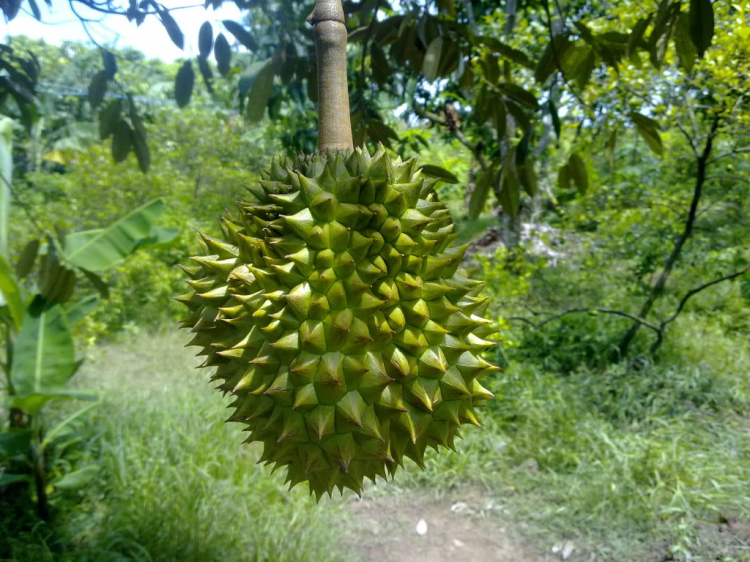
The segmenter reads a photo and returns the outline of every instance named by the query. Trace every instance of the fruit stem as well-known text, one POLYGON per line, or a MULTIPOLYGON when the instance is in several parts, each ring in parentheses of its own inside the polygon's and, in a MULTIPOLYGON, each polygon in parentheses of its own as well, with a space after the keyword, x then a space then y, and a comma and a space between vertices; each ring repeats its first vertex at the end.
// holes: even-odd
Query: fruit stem
POLYGON ((314 26, 317 66, 319 109, 319 151, 324 152, 351 149, 353 145, 348 94, 346 54, 347 33, 341 0, 317 0, 314 10, 306 20, 314 26))

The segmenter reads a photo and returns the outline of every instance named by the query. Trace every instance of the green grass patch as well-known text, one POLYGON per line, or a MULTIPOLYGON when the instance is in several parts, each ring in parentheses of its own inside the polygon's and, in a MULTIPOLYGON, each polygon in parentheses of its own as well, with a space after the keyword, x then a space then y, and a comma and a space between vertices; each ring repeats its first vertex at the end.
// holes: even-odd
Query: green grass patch
MULTIPOLYGON (((553 372, 540 361, 513 362, 487 384, 499 398, 483 411, 484 429, 467 427, 455 453, 430 454, 423 472, 409 461, 393 482, 367 487, 364 495, 397 494, 408 488, 437 496, 461 486, 480 484, 498 507, 508 511, 502 519, 526 524, 524 532, 546 549, 562 538, 574 538, 578 549, 595 555, 594 559, 646 561, 657 550, 678 560, 748 561, 748 548, 715 532, 720 515, 750 520, 750 452, 746 346, 720 333, 697 338, 691 326, 682 326, 660 364, 614 365, 605 369, 581 368, 571 372, 553 372), (679 360, 678 348, 687 359, 679 360)), ((24 533, 1 536, 10 560, 279 560, 356 560, 357 553, 337 551, 347 519, 345 504, 352 494, 315 504, 302 486, 288 493, 281 474, 256 464, 260 449, 242 444, 242 426, 224 423, 226 401, 206 382, 210 373, 193 369, 197 361, 181 348, 184 337, 157 333, 132 336, 121 343, 95 349, 77 385, 100 393, 103 402, 90 419, 70 463, 98 461, 102 469, 92 485, 78 492, 55 492, 56 527, 26 526, 24 533)))
POLYGON ((259 448, 240 444, 244 438, 239 425, 222 423, 227 415, 224 399, 207 384, 208 372, 195 370, 196 361, 182 348, 184 336, 149 334, 115 345, 93 350, 94 357, 81 374, 78 385, 100 392, 103 402, 88 424, 96 431, 82 444, 83 454, 97 454, 101 467, 99 475, 88 489, 56 496, 56 527, 28 529, 20 536, 0 537, 9 544, 9 559, 21 561, 44 560, 98 560, 261 561, 338 560, 335 541, 336 527, 345 515, 336 499, 316 504, 300 486, 288 494, 281 471, 271 475, 270 470, 256 464, 259 448))
POLYGON ((531 364, 515 364, 492 380, 490 387, 499 398, 484 414, 485 430, 468 429, 456 455, 431 455, 425 471, 409 470, 390 486, 425 488, 438 495, 467 481, 481 482, 516 521, 528 523, 527 533, 548 546, 563 537, 574 537, 578 545, 603 560, 649 560, 656 548, 678 560, 748 560, 750 550, 746 544, 717 539, 720 520, 728 514, 741 520, 750 519, 750 444, 744 364, 736 365, 734 371, 712 371, 709 365, 648 365, 636 370, 619 364, 599 373, 584 369, 568 375, 551 373, 531 364))

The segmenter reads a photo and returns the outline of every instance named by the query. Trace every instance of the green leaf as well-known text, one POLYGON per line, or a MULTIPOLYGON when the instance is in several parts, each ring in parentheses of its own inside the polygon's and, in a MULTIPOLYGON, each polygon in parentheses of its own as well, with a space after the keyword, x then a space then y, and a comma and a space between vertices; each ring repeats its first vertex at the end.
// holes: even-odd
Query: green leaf
POLYGON ((166 30, 170 38, 177 47, 182 50, 184 47, 184 36, 178 25, 167 9, 160 9, 159 14, 162 24, 166 30))
POLYGON ((249 65, 240 75, 238 86, 240 95, 244 96, 247 94, 263 68, 268 64, 268 60, 257 61, 249 65))
POLYGON ((507 114, 505 102, 498 96, 492 106, 492 112, 493 120, 497 135, 497 138, 503 138, 505 134, 507 125, 507 114))
POLYGON ((219 72, 225 78, 231 69, 231 49, 226 37, 220 32, 216 39, 214 47, 214 54, 219 72))
POLYGON ((77 279, 75 271, 56 261, 49 266, 44 268, 44 281, 41 285, 41 296, 50 302, 64 303, 71 297, 76 285, 77 279))
POLYGON ((518 183, 516 178, 507 165, 502 174, 499 201, 503 209, 510 217, 515 218, 518 214, 520 206, 520 193, 518 183))
POLYGON ((129 116, 133 126, 132 133, 132 143, 140 169, 143 173, 147 173, 150 167, 150 150, 147 141, 147 133, 145 127, 136 107, 132 96, 128 94, 129 112, 129 116))
POLYGON ((574 25, 577 29, 581 38, 587 43, 593 45, 596 41, 589 27, 581 21, 574 21, 574 25))
POLYGON ((159 219, 165 208, 164 203, 161 199, 157 199, 137 209, 105 229, 79 232, 65 236, 63 255, 71 265, 92 271, 101 271, 109 268, 121 262, 139 247, 142 241, 150 236, 155 222, 159 219))
POLYGON ((100 70, 94 74, 89 85, 88 92, 88 100, 92 108, 95 109, 101 104, 104 99, 107 89, 107 84, 108 80, 106 71, 100 70))
POLYGON ((697 53, 696 48, 690 37, 689 24, 689 14, 681 13, 678 18, 676 25, 675 31, 673 36, 676 50, 678 55, 679 66, 688 73, 691 73, 697 59, 697 53))
POLYGON ((2 254, 0 254, 0 294, 9 308, 10 316, 17 331, 21 329, 25 313, 25 307, 21 297, 20 288, 14 279, 12 269, 2 254))
POLYGON ((181 232, 179 228, 154 226, 151 231, 148 237, 141 241, 138 247, 141 248, 147 247, 156 248, 162 248, 171 247, 181 232))
POLYGON ((69 326, 75 326, 94 310, 100 301, 99 295, 93 293, 84 297, 73 304, 65 308, 65 315, 69 326))
POLYGON ((635 127, 637 132, 655 154, 663 156, 663 146, 659 131, 659 124, 654 120, 639 113, 631 112, 629 116, 635 127))
POLYGON ((474 220, 479 217, 485 206, 492 184, 496 179, 496 170, 491 167, 484 171, 477 181, 474 190, 471 195, 468 207, 468 216, 470 220, 474 220))
POLYGON ((476 44, 483 44, 506 59, 519 64, 530 70, 535 70, 536 64, 524 52, 503 43, 494 37, 488 36, 476 36, 472 41, 476 44))
POLYGON ((208 62, 205 58, 199 57, 198 62, 199 70, 203 79, 206 88, 210 94, 214 94, 213 85, 213 73, 210 66, 208 62))
POLYGON ((90 271, 85 269, 81 269, 85 276, 98 292, 101 297, 105 300, 109 298, 109 288, 106 283, 101 277, 94 273, 90 271))
POLYGON ((36 296, 26 313, 14 350, 14 358, 11 370, 10 379, 16 396, 23 398, 36 394, 44 394, 60 391, 75 371, 75 350, 72 336, 60 305, 48 302, 40 296, 36 296))
POLYGON ((32 12, 33 15, 36 20, 41 21, 41 13, 39 8, 35 0, 28 0, 28 2, 31 8, 32 12))
POLYGON ((62 489, 77 489, 87 484, 98 473, 99 469, 98 465, 90 464, 67 474, 60 479, 51 483, 54 487, 62 489))
POLYGON ((391 74, 391 70, 385 53, 382 47, 378 43, 373 43, 371 49, 371 61, 373 78, 378 85, 382 85, 386 84, 391 74))
POLYGON ((73 413, 46 433, 41 444, 42 448, 44 449, 58 437, 67 433, 67 428, 73 421, 87 413, 94 408, 99 406, 100 402, 93 403, 80 409, 73 413))
POLYGON ((130 152, 133 142, 133 133, 129 124, 124 119, 120 119, 115 126, 113 133, 113 135, 111 151, 113 159, 117 164, 125 160, 130 152))
POLYGON ((532 109, 536 110, 540 107, 535 96, 531 93, 518 85, 510 83, 500 83, 500 88, 505 95, 522 105, 526 106, 532 109))
POLYGON ((458 67, 461 54, 457 42, 446 37, 444 41, 438 68, 438 76, 443 77, 449 77, 458 67))
POLYGON ((261 121, 264 115, 266 107, 271 96, 273 88, 274 72, 273 59, 271 58, 266 60, 253 81, 248 94, 246 113, 249 123, 255 124, 261 121))
POLYGON ((176 75, 174 93, 176 102, 179 107, 185 107, 190 101, 194 86, 195 76, 191 61, 187 60, 183 64, 176 75))
POLYGON ((668 31, 669 27, 670 17, 672 13, 672 0, 661 0, 654 22, 654 25, 648 39, 648 49, 650 52, 653 66, 658 66, 659 61, 656 55, 656 51, 657 45, 662 36, 668 31))
POLYGON ((37 257, 40 246, 40 242, 39 239, 34 239, 27 243, 20 255, 16 267, 16 275, 18 279, 24 279, 30 272, 32 270, 37 257))
POLYGON ((99 113, 99 132, 100 140, 105 140, 113 135, 115 129, 118 122, 121 118, 122 106, 122 99, 113 99, 99 113))
POLYGON ((627 56, 632 57, 637 51, 639 49, 648 47, 644 40, 644 35, 647 28, 651 21, 653 14, 649 14, 647 18, 642 18, 638 20, 630 33, 626 50, 627 56))
POLYGON ((690 36, 695 47, 699 58, 703 58, 705 52, 711 44, 714 33, 714 17, 712 4, 711 0, 690 0, 689 13, 689 26, 690 36))
POLYGON ((523 136, 516 147, 515 152, 515 159, 516 165, 523 165, 529 153, 530 148, 530 144, 531 130, 527 129, 523 136))
MULTIPOLYGON (((596 63, 596 56, 593 49, 589 48, 584 55, 580 62, 580 66, 576 67, 575 72, 570 74, 570 78, 574 79, 578 88, 583 90, 588 83, 595 67, 596 63)), ((616 65, 610 62, 610 66, 614 66, 616 65)))
MULTIPOLYGON (((96 395, 73 389, 60 388, 60 389, 42 393, 35 393, 25 397, 13 396, 10 402, 10 407, 17 408, 30 415, 35 415, 42 411, 45 405, 50 402, 56 400, 66 400, 75 399, 93 401, 99 400, 96 395)), ((73 375, 75 372, 83 360, 76 362, 73 375)))
POLYGON ((11 429, 6 431, 0 432, 0 458, 10 458, 26 454, 29 450, 33 433, 30 429, 11 429))
POLYGON ((519 181, 525 192, 532 197, 536 195, 538 191, 538 181, 533 161, 530 159, 526 159, 525 164, 516 167, 519 181))
POLYGON ((568 163, 568 167, 570 175, 577 188, 580 193, 585 194, 588 189, 588 176, 585 163, 578 153, 572 153, 569 158, 568 163))
POLYGON ((499 41, 493 41, 491 45, 493 49, 506 59, 520 64, 528 69, 533 70, 535 66, 534 62, 523 52, 499 41))
POLYGON ((485 79, 491 84, 498 84, 500 77, 500 59, 497 55, 490 53, 483 56, 480 60, 485 79))
POLYGON ((257 51, 258 45, 253 36, 241 25, 231 20, 223 20, 223 24, 228 31, 244 46, 251 51, 257 51))
POLYGON ((558 173, 557 186, 561 189, 565 190, 570 189, 571 185, 571 178, 570 167, 566 162, 560 169, 558 173))
POLYGON ((558 70, 558 62, 563 60, 565 54, 572 44, 566 36, 556 36, 552 41, 548 42, 535 68, 535 80, 540 84, 546 81, 552 74, 558 70))
POLYGON ((19 482, 28 481, 32 480, 30 475, 16 474, 4 473, 0 473, 0 487, 5 486, 19 482))
POLYGON ((432 40, 427 48, 422 66, 422 71, 425 78, 432 83, 438 76, 438 72, 440 65, 440 59, 443 46, 443 38, 439 36, 432 40))
POLYGON ((454 174, 443 168, 438 166, 432 165, 425 165, 421 167, 422 173, 427 176, 438 178, 440 180, 450 184, 455 184, 459 182, 458 178, 454 174))
POLYGON ((660 129, 660 124, 654 119, 639 113, 635 112, 630 112, 628 115, 633 122, 640 124, 644 127, 648 128, 652 128, 658 130, 660 129))
POLYGON ((214 38, 212 26, 210 22, 206 21, 201 26, 199 30, 198 43, 200 57, 206 59, 209 55, 213 47, 214 38))
POLYGON ((352 44, 363 40, 368 34, 370 26, 369 25, 365 25, 352 30, 348 35, 347 40, 347 44, 352 44))
POLYGON ((548 101, 548 107, 552 122, 555 133, 558 140, 558 142, 561 138, 561 121, 554 101, 553 101, 551 97, 548 101))
POLYGON ((515 120, 519 129, 526 130, 530 125, 530 118, 519 104, 507 98, 504 102, 505 107, 515 120))
POLYGON ((379 142, 389 147, 391 146, 390 142, 391 140, 398 141, 399 139, 398 134, 388 125, 378 119, 373 119, 368 122, 367 129, 368 134, 375 142, 379 142))

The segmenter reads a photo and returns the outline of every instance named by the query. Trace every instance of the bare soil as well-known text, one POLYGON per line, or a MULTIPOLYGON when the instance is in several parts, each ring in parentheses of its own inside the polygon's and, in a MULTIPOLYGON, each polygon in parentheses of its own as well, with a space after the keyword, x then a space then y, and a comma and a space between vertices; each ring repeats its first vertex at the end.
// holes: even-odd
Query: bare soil
POLYGON ((502 508, 495 507, 477 491, 461 490, 437 500, 416 492, 355 500, 349 505, 354 527, 350 542, 353 558, 369 562, 549 562, 562 559, 560 555, 545 553, 522 539, 511 522, 503 516, 502 508))

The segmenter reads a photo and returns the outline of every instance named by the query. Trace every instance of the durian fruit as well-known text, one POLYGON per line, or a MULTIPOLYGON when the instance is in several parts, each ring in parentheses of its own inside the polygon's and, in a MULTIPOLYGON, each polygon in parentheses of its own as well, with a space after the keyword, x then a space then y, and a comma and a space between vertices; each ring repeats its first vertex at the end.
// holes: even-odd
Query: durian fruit
POLYGON ((415 160, 392 160, 382 146, 372 155, 365 148, 274 161, 257 186, 248 187, 253 200, 238 202, 239 218, 227 216, 220 222, 223 238, 200 237, 205 255, 191 258, 196 264, 185 268, 192 291, 177 298, 191 310, 182 323, 195 334, 189 345, 201 346, 206 367, 215 367, 220 391, 234 395, 232 421, 247 424, 248 442, 263 442, 261 461, 288 468, 287 480, 293 486, 306 480, 315 496, 346 487, 360 493, 364 478, 393 475, 407 456, 422 467, 426 446, 452 448, 462 423, 480 424, 474 409, 493 395, 479 383, 484 376, 499 369, 481 358, 495 329, 482 316, 488 305, 487 297, 478 296, 483 284, 459 267, 468 245, 453 246, 456 234, 447 209, 437 200, 433 180, 424 178, 415 160))

